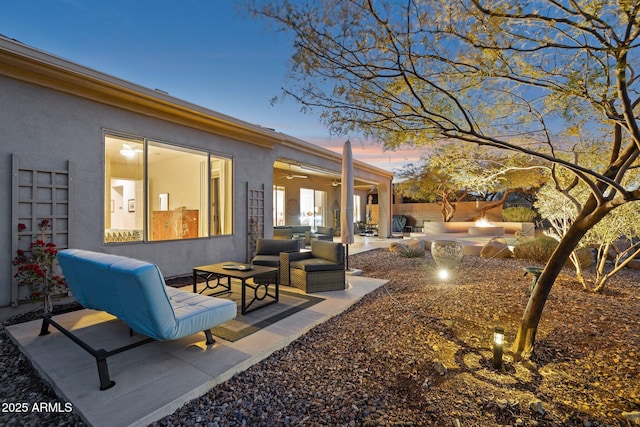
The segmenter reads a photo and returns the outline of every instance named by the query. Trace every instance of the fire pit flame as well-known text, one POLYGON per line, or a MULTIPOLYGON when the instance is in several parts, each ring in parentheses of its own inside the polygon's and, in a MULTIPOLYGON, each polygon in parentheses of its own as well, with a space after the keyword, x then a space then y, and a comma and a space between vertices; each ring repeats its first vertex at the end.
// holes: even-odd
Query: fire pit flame
POLYGON ((504 227, 496 225, 486 220, 486 218, 483 218, 477 221, 476 221, 474 225, 468 228, 468 233, 473 236, 490 236, 495 237, 504 235, 504 227))
POLYGON ((478 227, 492 227, 493 225, 492 223, 486 220, 486 218, 481 218, 481 219, 475 222, 475 226, 478 227))

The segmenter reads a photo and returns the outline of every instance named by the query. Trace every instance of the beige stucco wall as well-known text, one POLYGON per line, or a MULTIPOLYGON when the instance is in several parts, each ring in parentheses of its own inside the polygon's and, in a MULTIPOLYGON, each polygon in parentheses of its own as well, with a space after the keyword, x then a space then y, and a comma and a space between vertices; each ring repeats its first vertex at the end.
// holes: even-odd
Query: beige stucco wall
MULTIPOLYGON (((434 203, 396 203, 393 207, 393 211, 394 215, 403 215, 408 218, 407 225, 421 227, 424 221, 442 222, 441 205, 434 203)), ((471 221, 481 215, 481 209, 485 206, 493 204, 493 202, 463 202, 458 202, 456 211, 452 221, 471 221)), ((487 220, 492 221, 502 221, 502 206, 487 211, 486 216, 487 220)))

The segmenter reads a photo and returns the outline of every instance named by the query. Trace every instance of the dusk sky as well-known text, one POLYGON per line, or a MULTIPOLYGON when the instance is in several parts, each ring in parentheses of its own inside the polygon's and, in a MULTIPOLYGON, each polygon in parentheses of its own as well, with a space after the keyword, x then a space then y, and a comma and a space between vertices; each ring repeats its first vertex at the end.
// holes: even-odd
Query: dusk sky
MULTIPOLYGON (((333 138, 318 121, 318 115, 301 113, 300 105, 291 100, 280 101, 272 106, 271 100, 281 94, 288 70, 288 61, 292 52, 291 41, 286 35, 271 32, 264 23, 239 10, 237 0, 185 0, 181 1, 149 0, 14 0, 3 2, 0 18, 0 34, 51 54, 151 89, 160 89, 176 97, 242 120, 276 130, 341 153, 345 137, 333 138)), ((380 146, 351 136, 354 158, 390 170, 397 169, 403 163, 416 160, 418 156, 415 151, 383 152, 380 146)))

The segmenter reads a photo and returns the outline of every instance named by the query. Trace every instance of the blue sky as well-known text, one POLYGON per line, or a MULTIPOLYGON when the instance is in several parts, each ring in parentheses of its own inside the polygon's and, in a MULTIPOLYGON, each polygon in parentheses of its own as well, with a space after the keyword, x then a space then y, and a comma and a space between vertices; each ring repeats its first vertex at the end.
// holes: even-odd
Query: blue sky
MULTIPOLYGON (((300 105, 290 99, 271 105, 271 99, 281 94, 281 87, 285 86, 289 59, 292 52, 291 41, 285 34, 271 32, 265 24, 238 9, 239 0, 184 0, 180 1, 150 0, 4 0, 0 14, 0 33, 38 49, 145 87, 163 90, 176 97, 246 121, 264 126, 340 152, 345 137, 332 138, 315 115, 300 113, 300 105)), ((390 171, 407 161, 415 161, 417 155, 410 150, 399 153, 383 153, 380 146, 352 138, 354 157, 390 171)))

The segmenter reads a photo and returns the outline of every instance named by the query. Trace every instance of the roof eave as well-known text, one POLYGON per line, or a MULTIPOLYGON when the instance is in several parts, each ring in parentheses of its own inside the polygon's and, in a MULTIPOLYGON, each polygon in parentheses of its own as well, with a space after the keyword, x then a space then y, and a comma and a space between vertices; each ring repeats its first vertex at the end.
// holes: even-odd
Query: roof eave
POLYGON ((34 84, 148 116, 222 135, 256 145, 271 148, 282 142, 282 135, 272 130, 248 123, 187 102, 158 91, 143 87, 59 58, 0 36, 0 74, 22 81, 34 84))

